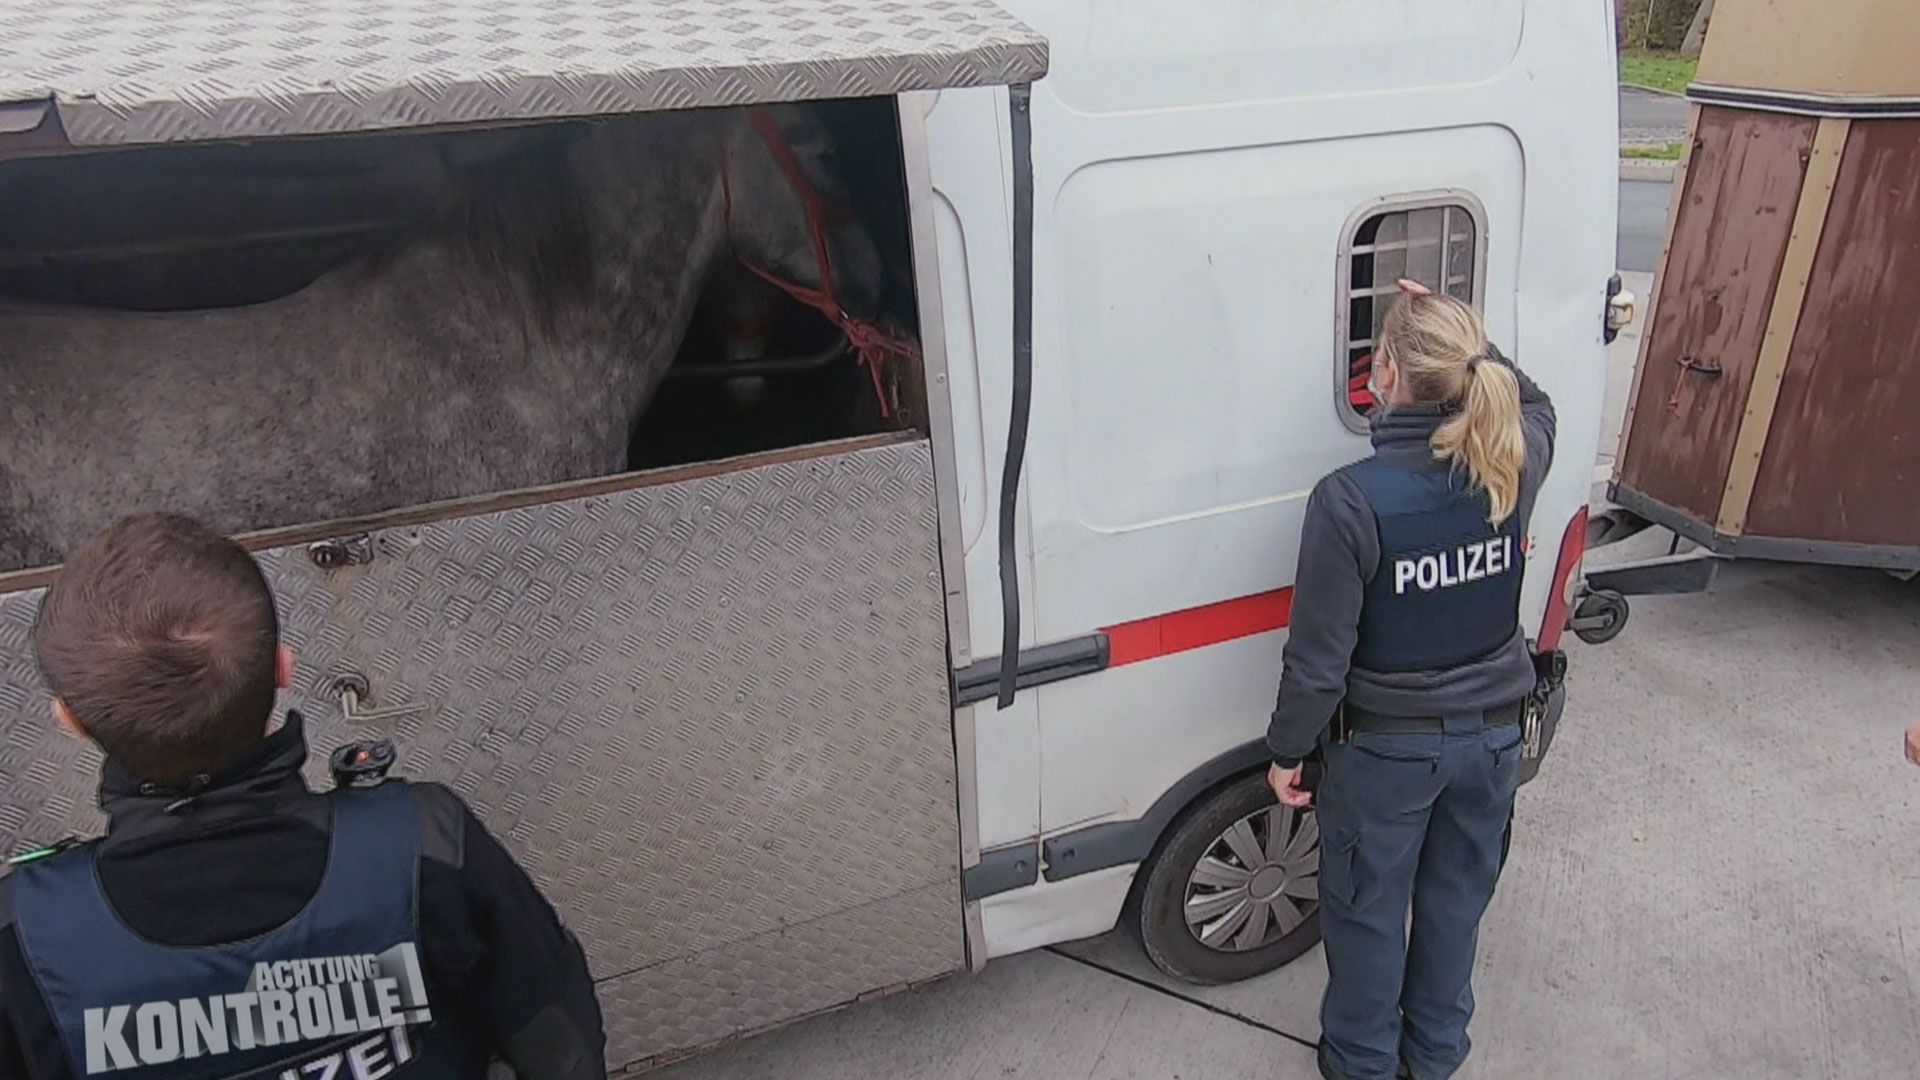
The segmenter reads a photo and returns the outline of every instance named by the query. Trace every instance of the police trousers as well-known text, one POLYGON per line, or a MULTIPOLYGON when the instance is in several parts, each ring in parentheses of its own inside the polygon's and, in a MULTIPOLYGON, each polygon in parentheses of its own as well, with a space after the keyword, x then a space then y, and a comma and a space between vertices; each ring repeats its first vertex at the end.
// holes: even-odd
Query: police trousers
POLYGON ((1330 980, 1322 1004, 1321 1072, 1332 1080, 1391 1080, 1403 1065, 1416 1080, 1445 1080, 1462 1065, 1470 1049, 1467 1028, 1474 1006, 1470 983, 1479 925, 1505 861, 1521 751, 1521 729, 1512 723, 1486 728, 1476 716, 1431 733, 1358 732, 1326 749, 1326 769, 1317 797, 1322 846, 1319 886, 1321 923, 1330 980))

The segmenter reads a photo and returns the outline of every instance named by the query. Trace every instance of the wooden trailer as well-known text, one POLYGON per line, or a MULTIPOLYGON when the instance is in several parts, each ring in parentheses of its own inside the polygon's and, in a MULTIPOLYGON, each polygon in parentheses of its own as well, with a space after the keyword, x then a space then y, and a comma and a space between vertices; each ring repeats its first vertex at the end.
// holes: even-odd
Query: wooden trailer
MULTIPOLYGON (((1920 566, 1920 311, 1920 127, 1920 22, 1909 0, 1749 0, 1721 6, 1711 26, 1692 100, 1691 144, 1681 164, 1611 493, 1621 509, 1609 525, 1653 523, 1691 540, 1709 557, 1742 557, 1875 567, 1912 575, 1920 566)), ((1625 592, 1677 591, 1676 581, 1706 579, 1664 567, 1666 577, 1636 569, 1594 575, 1593 586, 1625 592)))

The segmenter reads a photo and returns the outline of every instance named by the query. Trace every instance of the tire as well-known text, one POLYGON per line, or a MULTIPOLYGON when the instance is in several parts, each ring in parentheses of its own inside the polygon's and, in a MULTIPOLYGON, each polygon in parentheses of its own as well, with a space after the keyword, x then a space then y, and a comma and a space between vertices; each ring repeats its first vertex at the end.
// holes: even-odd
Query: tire
POLYGON ((1630 608, 1627 599, 1619 593, 1609 590, 1595 590, 1580 601, 1574 612, 1576 637, 1591 645, 1605 644, 1617 637, 1627 624, 1630 608), (1589 625, 1581 626, 1582 621, 1589 625))
POLYGON ((1293 811, 1278 804, 1263 771, 1231 782, 1203 797, 1176 819, 1143 870, 1125 921, 1152 963, 1164 973, 1191 984, 1208 985, 1239 981, 1274 971, 1311 949, 1320 939, 1317 897, 1319 836, 1311 810, 1293 811), (1266 843, 1276 826, 1285 834, 1277 849, 1266 843), (1250 872, 1244 864, 1257 854, 1261 865, 1250 872), (1266 926, 1256 938, 1250 925, 1265 919, 1266 926), (1241 908, 1248 909, 1244 919, 1234 921, 1241 908), (1210 859, 1201 873, 1202 858, 1210 859))

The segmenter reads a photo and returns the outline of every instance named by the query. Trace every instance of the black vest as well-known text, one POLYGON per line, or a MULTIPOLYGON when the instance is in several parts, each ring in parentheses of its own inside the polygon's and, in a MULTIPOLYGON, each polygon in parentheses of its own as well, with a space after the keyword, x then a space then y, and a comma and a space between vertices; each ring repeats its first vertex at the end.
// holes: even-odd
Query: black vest
MULTIPOLYGON (((320 885, 306 907, 287 923, 249 940, 202 947, 174 947, 135 935, 115 914, 97 878, 95 845, 83 846, 17 870, 14 883, 16 931, 77 1078, 108 1075, 136 1080, 306 1080, 313 1077, 467 1080, 484 1075, 486 1055, 449 1011, 429 1001, 418 948, 417 905, 419 830, 411 792, 402 782, 332 794, 331 854, 320 885)), ((235 867, 235 887, 244 887, 245 867, 235 867)))
POLYGON ((1497 529, 1489 523, 1488 495, 1472 486, 1462 471, 1415 465, 1377 456, 1345 469, 1375 514, 1380 546, 1379 566, 1366 586, 1354 664, 1373 673, 1407 673, 1444 670, 1486 658, 1508 644, 1518 630, 1518 609, 1524 572, 1523 522, 1513 515, 1497 529))

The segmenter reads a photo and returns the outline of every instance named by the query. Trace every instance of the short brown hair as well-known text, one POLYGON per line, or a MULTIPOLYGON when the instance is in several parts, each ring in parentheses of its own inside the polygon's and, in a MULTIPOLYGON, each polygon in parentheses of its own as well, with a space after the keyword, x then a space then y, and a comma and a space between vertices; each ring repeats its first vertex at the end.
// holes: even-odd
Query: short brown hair
POLYGON ((108 757, 143 780, 181 785, 225 767, 262 739, 274 705, 279 631, 273 599, 259 566, 242 547, 188 517, 146 513, 124 519, 74 551, 43 598, 33 630, 33 642, 42 677, 108 757))

